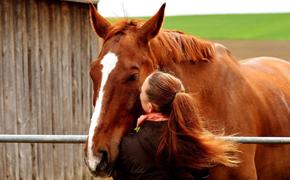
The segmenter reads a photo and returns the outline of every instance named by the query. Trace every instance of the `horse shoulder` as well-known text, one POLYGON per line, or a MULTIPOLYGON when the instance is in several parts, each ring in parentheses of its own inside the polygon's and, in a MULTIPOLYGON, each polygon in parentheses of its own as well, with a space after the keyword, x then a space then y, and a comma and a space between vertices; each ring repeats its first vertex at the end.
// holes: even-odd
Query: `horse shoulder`
POLYGON ((276 134, 276 132, 286 135, 290 135, 290 133, 286 131, 284 127, 290 127, 290 63, 284 60, 276 58, 270 57, 258 57, 256 58, 246 59, 240 62, 242 72, 245 76, 253 88, 256 94, 263 106, 263 109, 261 109, 261 113, 263 120, 263 125, 267 124, 267 128, 262 131, 262 134, 276 134))

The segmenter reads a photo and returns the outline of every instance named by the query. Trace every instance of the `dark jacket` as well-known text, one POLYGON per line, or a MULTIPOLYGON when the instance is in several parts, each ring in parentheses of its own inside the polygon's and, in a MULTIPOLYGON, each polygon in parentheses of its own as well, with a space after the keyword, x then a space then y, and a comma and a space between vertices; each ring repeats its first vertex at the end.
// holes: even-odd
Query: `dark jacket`
MULTIPOLYGON (((113 177, 116 180, 144 180, 148 179, 153 180, 172 180, 178 179, 175 174, 179 172, 174 166, 174 164, 169 164, 162 161, 156 159, 156 153, 159 142, 160 137, 164 129, 167 128, 167 122, 165 121, 159 122, 145 121, 138 132, 128 134, 122 139, 120 147, 120 152, 119 156, 113 177)), ((208 175, 208 169, 204 170, 197 170, 192 173, 193 177, 188 179, 205 180, 208 175)))

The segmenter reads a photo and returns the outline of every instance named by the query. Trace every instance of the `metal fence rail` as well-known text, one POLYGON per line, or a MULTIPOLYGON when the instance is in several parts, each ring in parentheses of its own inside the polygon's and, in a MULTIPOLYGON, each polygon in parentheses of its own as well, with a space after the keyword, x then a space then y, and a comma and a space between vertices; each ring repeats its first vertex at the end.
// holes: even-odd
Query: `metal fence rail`
POLYGON ((239 143, 248 144, 290 144, 290 137, 240 137, 234 136, 236 137, 221 137, 222 139, 234 141, 239 143))
MULTIPOLYGON (((84 143, 87 137, 87 135, 26 135, 4 134, 0 134, 0 143, 64 143, 68 144, 75 143, 84 143)), ((234 141, 239 143, 248 144, 290 144, 290 137, 240 137, 234 136, 236 137, 219 137, 226 140, 234 141)))
POLYGON ((36 134, 30 135, 23 135, 5 134, 0 134, 0 143, 64 143, 68 144, 75 143, 84 143, 87 137, 87 135, 34 135, 36 134))

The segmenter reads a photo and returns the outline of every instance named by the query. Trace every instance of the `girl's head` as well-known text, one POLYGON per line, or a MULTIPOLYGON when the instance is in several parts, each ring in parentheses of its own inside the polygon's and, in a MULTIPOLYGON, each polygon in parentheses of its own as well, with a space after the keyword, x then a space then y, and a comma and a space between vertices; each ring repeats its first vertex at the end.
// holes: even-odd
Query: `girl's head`
POLYGON ((144 111, 148 113, 153 112, 160 112, 166 115, 169 115, 171 111, 171 106, 174 99, 177 93, 182 92, 184 92, 184 88, 182 82, 177 78, 170 74, 163 72, 159 71, 155 71, 157 72, 154 72, 146 78, 141 88, 140 98, 142 106, 144 111))

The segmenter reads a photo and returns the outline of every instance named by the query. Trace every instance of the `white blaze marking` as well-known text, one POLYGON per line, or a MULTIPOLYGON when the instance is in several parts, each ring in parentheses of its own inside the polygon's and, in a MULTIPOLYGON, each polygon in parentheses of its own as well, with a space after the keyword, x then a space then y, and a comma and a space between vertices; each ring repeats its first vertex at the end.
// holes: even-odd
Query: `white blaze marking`
POLYGON ((90 123, 88 142, 88 164, 90 169, 94 171, 95 169, 99 162, 100 164, 100 159, 95 156, 94 155, 92 150, 93 142, 94 131, 98 124, 99 118, 101 111, 103 97, 104 91, 104 87, 106 84, 109 75, 115 67, 117 63, 118 58, 117 57, 114 53, 109 52, 109 53, 105 55, 101 61, 102 66, 103 64, 102 72, 102 76, 101 83, 99 91, 98 98, 95 105, 94 112, 91 119, 91 125, 90 123))

